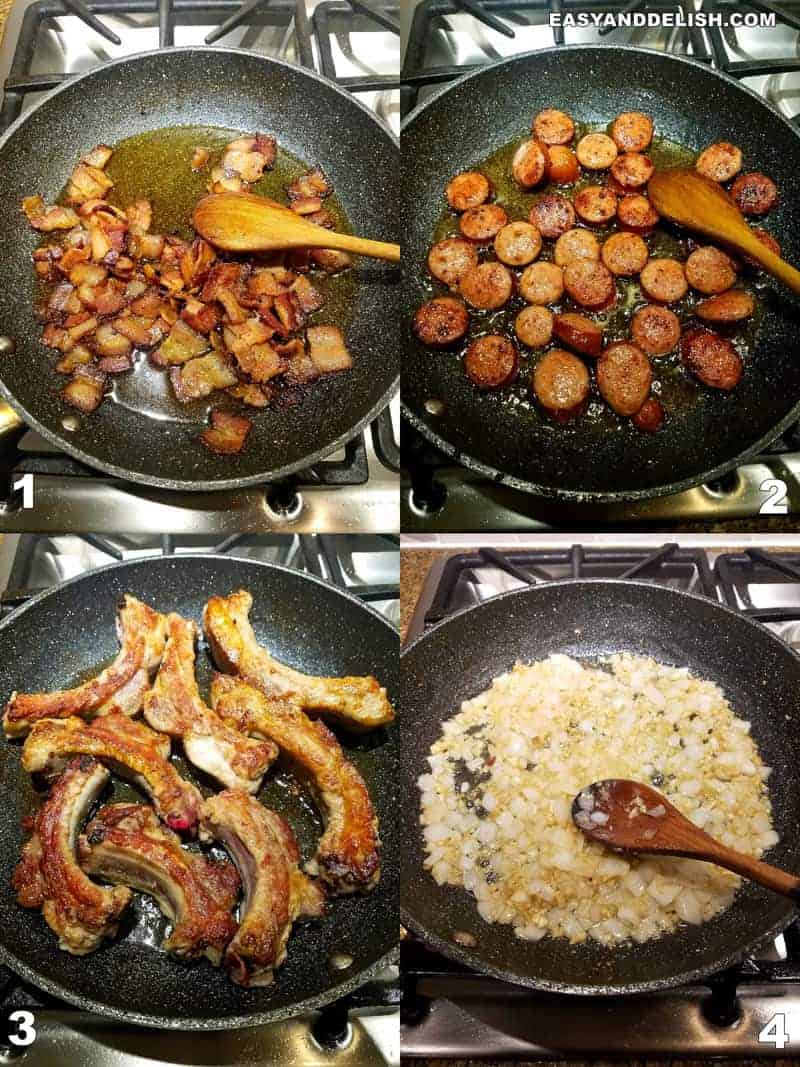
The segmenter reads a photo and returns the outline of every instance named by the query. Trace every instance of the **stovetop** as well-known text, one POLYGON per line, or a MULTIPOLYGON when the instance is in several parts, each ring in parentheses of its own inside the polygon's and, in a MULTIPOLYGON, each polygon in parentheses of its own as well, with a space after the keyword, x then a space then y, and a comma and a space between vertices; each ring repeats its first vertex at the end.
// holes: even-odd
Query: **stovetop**
MULTIPOLYGON (((416 937, 406 936, 401 944, 402 1001, 401 1010, 401 1046, 404 1057, 562 1058, 613 1055, 691 1056, 705 1063, 711 1056, 788 1056, 800 1052, 800 919, 758 956, 698 984, 644 996, 600 999, 537 993, 478 975, 430 951, 416 937), (771 1038, 775 1018, 774 1034, 789 1034, 784 1049, 771 1038)), ((408 642, 457 610, 481 603, 500 592, 561 578, 602 577, 651 581, 712 598, 762 621, 796 649, 800 649, 800 551, 771 551, 756 547, 737 552, 712 550, 675 543, 636 547, 629 544, 604 547, 578 544, 562 547, 533 544, 508 548, 479 547, 433 562, 409 626, 408 642)))
MULTIPOLYGON (((114 58, 166 46, 209 44, 249 49, 319 71, 349 89, 397 134, 400 122, 398 7, 397 0, 213 0, 19 0, 9 14, 0 51, 0 76, 4 90, 0 110, 0 132, 63 79, 114 58), (75 11, 87 13, 91 28, 75 11)), ((71 460, 35 433, 23 429, 11 408, 0 403, 0 530, 204 531, 211 535, 247 531, 275 530, 305 533, 342 530, 385 531, 399 528, 399 396, 369 426, 343 449, 279 484, 202 494, 154 490, 113 479, 71 460), (34 477, 34 507, 25 508, 20 485, 25 474, 34 477)))
MULTIPOLYGON (((616 0, 595 4, 572 0, 417 0, 404 11, 401 96, 404 115, 456 76, 515 54, 563 44, 627 44, 694 57, 736 76, 789 118, 800 117, 800 1, 738 4, 735 0, 658 0, 646 4, 616 0), (690 13, 697 11, 724 17, 739 8, 751 15, 775 14, 775 27, 710 28, 660 27, 601 29, 593 27, 559 28, 549 25, 549 15, 644 10, 648 12, 690 13)), ((401 520, 404 532, 487 530, 503 532, 655 525, 660 529, 679 523, 714 523, 766 514, 800 515, 800 431, 795 427, 760 456, 716 482, 668 497, 626 504, 576 506, 536 498, 457 467, 404 422, 402 429, 403 461, 401 520), (771 503, 773 481, 781 482, 777 511, 771 503)))

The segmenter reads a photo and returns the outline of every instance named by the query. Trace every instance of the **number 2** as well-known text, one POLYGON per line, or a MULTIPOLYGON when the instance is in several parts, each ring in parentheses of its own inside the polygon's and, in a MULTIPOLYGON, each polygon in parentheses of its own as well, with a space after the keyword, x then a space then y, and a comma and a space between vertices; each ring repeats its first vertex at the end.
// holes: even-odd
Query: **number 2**
POLYGON ((758 1041, 763 1044, 770 1043, 778 1050, 783 1050, 791 1038, 786 1029, 786 1018, 784 1013, 779 1013, 774 1015, 758 1034, 758 1041))
POLYGON ((759 487, 761 492, 769 494, 760 507, 759 513, 763 515, 786 515, 788 511, 788 506, 786 502, 787 488, 785 481, 778 479, 770 478, 764 480, 759 487))
POLYGON ((32 1012, 25 1010, 15 1010, 9 1014, 9 1023, 18 1023, 18 1029, 16 1034, 9 1034, 9 1041, 14 1045, 21 1047, 31 1045, 35 1040, 37 1035, 34 1025, 35 1019, 32 1012))

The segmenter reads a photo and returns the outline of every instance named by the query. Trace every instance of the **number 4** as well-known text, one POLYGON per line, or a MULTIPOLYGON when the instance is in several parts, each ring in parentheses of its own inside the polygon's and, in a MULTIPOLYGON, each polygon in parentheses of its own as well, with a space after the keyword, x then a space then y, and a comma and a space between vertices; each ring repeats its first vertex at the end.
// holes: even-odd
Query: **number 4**
POLYGON ((779 1013, 774 1015, 758 1034, 758 1041, 763 1044, 770 1043, 778 1050, 783 1050, 791 1038, 786 1029, 786 1018, 784 1013, 779 1013))

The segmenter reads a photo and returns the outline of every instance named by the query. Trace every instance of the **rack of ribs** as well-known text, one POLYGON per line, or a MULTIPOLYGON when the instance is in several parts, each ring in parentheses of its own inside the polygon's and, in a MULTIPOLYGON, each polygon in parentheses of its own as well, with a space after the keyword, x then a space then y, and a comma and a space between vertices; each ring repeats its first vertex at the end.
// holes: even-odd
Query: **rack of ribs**
POLYGON ((171 613, 167 618, 167 641, 157 678, 144 703, 144 716, 151 727, 172 737, 182 739, 184 752, 190 762, 229 788, 240 788, 255 794, 259 789, 263 776, 278 756, 278 748, 270 741, 256 741, 227 726, 202 700, 194 673, 197 630, 195 623, 171 613))
POLYGON ((118 712, 113 712, 87 723, 77 718, 40 721, 33 726, 23 745, 21 759, 23 769, 30 773, 56 774, 73 754, 91 755, 107 764, 118 774, 131 780, 149 795, 160 817, 171 829, 182 832, 192 832, 196 825, 202 798, 195 786, 181 778, 168 759, 171 747, 169 738, 118 712))
POLYGON ((61 949, 76 955, 84 955, 97 949, 103 940, 116 934, 120 916, 130 900, 131 892, 125 887, 105 888, 94 884, 78 866, 75 851, 78 834, 86 814, 109 779, 109 771, 101 764, 86 755, 73 759, 55 783, 48 798, 33 818, 33 832, 23 848, 21 858, 10 881, 20 905, 27 908, 40 908, 47 923, 58 936, 61 949))
POLYGON ((267 699, 260 691, 229 675, 216 675, 211 686, 211 704, 223 720, 238 730, 273 740, 298 776, 305 780, 315 797, 325 823, 325 829, 319 843, 315 859, 306 864, 305 869, 323 880, 331 893, 339 895, 369 891, 378 883, 380 875, 378 824, 367 788, 357 769, 346 757, 336 738, 322 722, 311 719, 292 702, 267 699))
POLYGON ((324 893, 320 886, 300 871, 297 844, 289 826, 277 813, 265 808, 249 794, 236 790, 226 790, 205 800, 201 815, 201 838, 220 840, 236 863, 244 888, 244 898, 240 908, 240 927, 225 951, 224 965, 231 979, 241 986, 260 986, 272 983, 273 971, 286 959, 288 938, 293 924, 297 919, 319 917, 324 910, 324 893))
POLYGON ((236 934, 237 923, 231 913, 238 896, 241 884, 235 866, 226 859, 214 860, 200 853, 183 849, 179 838, 162 824, 151 807, 139 804, 118 803, 104 806, 88 824, 78 844, 79 862, 85 871, 115 885, 127 886, 152 896, 172 925, 172 931, 162 944, 164 950, 178 957, 193 959, 204 955, 216 965, 220 964, 226 946, 236 934))
POLYGON ((237 675, 269 696, 292 700, 305 709, 329 716, 352 731, 363 731, 387 724, 393 720, 394 712, 384 689, 374 677, 317 677, 306 675, 283 664, 259 645, 249 620, 252 598, 248 592, 241 590, 226 597, 213 596, 204 608, 204 628, 216 663, 220 670, 237 675))
POLYGON ((129 594, 122 598, 117 615, 117 631, 121 649, 112 664, 95 677, 70 690, 41 693, 12 693, 3 713, 4 730, 8 737, 25 735, 38 720, 107 714, 118 710, 131 717, 139 712, 152 677, 160 662, 165 643, 165 617, 129 594))

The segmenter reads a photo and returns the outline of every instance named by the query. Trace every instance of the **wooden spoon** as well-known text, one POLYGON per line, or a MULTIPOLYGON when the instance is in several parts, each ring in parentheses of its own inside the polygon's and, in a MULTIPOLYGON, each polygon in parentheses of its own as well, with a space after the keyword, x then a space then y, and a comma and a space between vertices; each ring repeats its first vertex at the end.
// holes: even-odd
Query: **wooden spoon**
POLYGON ((674 855, 707 861, 723 867, 800 903, 800 879, 768 864, 725 846, 696 826, 684 816, 660 793, 644 784, 622 779, 611 779, 592 784, 578 794, 573 802, 572 815, 576 826, 587 836, 615 850, 674 855), (598 821, 598 816, 608 816, 606 821, 598 821))
POLYGON ((342 250, 396 262, 400 260, 400 246, 335 232, 310 222, 300 215, 278 202, 249 193, 223 192, 209 195, 199 201, 193 215, 193 223, 196 230, 211 243, 226 250, 240 252, 265 252, 304 247, 342 250))
POLYGON ((648 196, 658 213, 663 217, 711 237, 752 258, 796 293, 800 293, 800 272, 782 259, 759 241, 745 221, 734 201, 719 184, 693 170, 677 168, 654 173, 648 184, 648 196))

